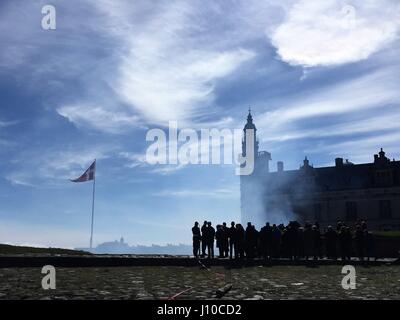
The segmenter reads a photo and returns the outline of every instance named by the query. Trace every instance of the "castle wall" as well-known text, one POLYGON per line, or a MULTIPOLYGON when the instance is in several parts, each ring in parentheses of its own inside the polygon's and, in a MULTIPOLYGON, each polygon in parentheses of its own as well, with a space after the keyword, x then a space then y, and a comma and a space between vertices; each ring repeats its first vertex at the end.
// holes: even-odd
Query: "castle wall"
POLYGON ((355 210, 356 214, 355 218, 362 219, 366 219, 370 228, 378 230, 389 229, 393 229, 400 230, 400 187, 393 187, 391 188, 383 188, 334 192, 328 192, 311 195, 297 202, 294 209, 298 219, 304 222, 307 221, 313 222, 318 220, 322 226, 335 225, 338 219, 350 223, 355 221, 348 218, 352 214, 348 208, 348 203, 355 203, 356 208, 355 210), (390 201, 390 211, 391 217, 385 218, 381 207, 381 201, 390 201))

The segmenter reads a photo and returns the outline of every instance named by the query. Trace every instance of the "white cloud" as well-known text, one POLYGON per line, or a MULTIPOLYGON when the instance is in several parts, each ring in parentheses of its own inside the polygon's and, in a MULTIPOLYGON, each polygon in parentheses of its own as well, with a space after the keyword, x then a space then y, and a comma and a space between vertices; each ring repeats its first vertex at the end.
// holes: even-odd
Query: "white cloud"
POLYGON ((400 112, 395 114, 392 109, 391 112, 375 116, 367 115, 360 119, 349 119, 348 121, 336 123, 332 125, 327 125, 314 128, 296 129, 289 129, 285 126, 278 131, 265 136, 262 140, 267 141, 283 142, 284 141, 308 138, 317 137, 322 138, 344 136, 348 135, 349 136, 362 133, 368 133, 385 130, 400 130, 400 112))
MULTIPOLYGON (((4 130, 8 128, 16 125, 20 123, 22 121, 18 120, 14 120, 10 121, 6 120, 1 120, 0 118, 0 129, 2 129, 4 130)), ((2 138, 0 138, 0 147, 1 145, 2 149, 0 149, 0 154, 4 152, 6 147, 11 147, 16 146, 16 143, 13 141, 2 138)))
MULTIPOLYGON (((254 52, 241 42, 242 35, 250 36, 249 31, 234 25, 227 29, 220 29, 219 21, 210 25, 209 15, 231 19, 222 12, 220 6, 212 4, 205 6, 199 3, 176 0, 151 4, 138 0, 135 4, 105 0, 88 0, 84 3, 91 5, 94 10, 90 20, 90 32, 98 34, 107 45, 107 56, 94 66, 91 57, 85 50, 79 49, 80 55, 76 56, 69 52, 59 58, 69 64, 68 57, 79 61, 80 72, 86 76, 79 78, 80 86, 84 92, 74 98, 74 103, 58 104, 57 111, 79 127, 90 127, 110 133, 120 133, 138 122, 165 125, 168 120, 176 120, 192 125, 209 122, 204 117, 215 115, 214 122, 222 122, 227 119, 219 119, 215 102, 215 87, 225 77, 232 76, 237 69, 255 56, 254 52)), ((90 33, 86 34, 71 27, 70 33, 84 37, 90 46, 100 45, 88 38, 90 33)), ((55 63, 50 59, 42 69, 46 70, 55 63)), ((239 15, 236 6, 230 15, 239 15)), ((71 46, 81 46, 81 42, 71 43, 71 46)), ((65 74, 57 69, 58 74, 65 74)), ((251 25, 246 21, 246 27, 251 25)))
POLYGON ((57 111, 60 115, 79 126, 83 126, 87 125, 110 133, 118 133, 127 129, 137 127, 139 124, 139 117, 136 115, 130 115, 123 112, 110 110, 101 106, 83 105, 68 105, 57 108, 57 111))
MULTIPOLYGON (((134 6, 112 5, 112 14, 107 14, 106 25, 112 26, 109 32, 121 41, 121 47, 126 49, 118 53, 119 66, 108 81, 118 97, 137 113, 148 123, 165 125, 168 120, 178 120, 186 123, 203 115, 212 113, 214 108, 214 88, 217 82, 222 78, 232 74, 238 67, 255 56, 254 52, 232 43, 236 40, 221 39, 221 34, 213 29, 206 17, 205 11, 213 10, 188 1, 171 1, 150 6, 141 2, 134 6)), ((95 4, 101 13, 109 11, 110 1, 104 1, 95 4)))
POLYGON ((215 188, 217 189, 203 190, 189 190, 191 189, 176 190, 172 189, 164 190, 153 194, 156 196, 175 197, 189 198, 191 197, 224 198, 233 198, 237 199, 239 192, 238 188, 234 189, 235 188, 215 188))
POLYGON ((17 120, 11 121, 4 121, 0 120, 0 128, 4 128, 6 127, 13 126, 20 123, 21 122, 17 120))
POLYGON ((160 165, 154 166, 156 167, 151 170, 151 173, 154 173, 162 175, 168 175, 173 174, 187 167, 187 165, 182 164, 178 164, 176 165, 160 165))
POLYGON ((55 152, 54 153, 50 152, 46 154, 46 161, 44 162, 47 168, 50 168, 50 170, 61 170, 79 173, 81 169, 86 169, 86 167, 92 163, 95 159, 99 160, 108 158, 109 154, 113 147, 100 146, 102 147, 88 147, 83 150, 78 149, 76 150, 71 150, 55 152))
POLYGON ((368 112, 375 109, 384 108, 388 105, 400 104, 400 98, 398 94, 397 83, 397 75, 400 68, 393 66, 389 67, 354 79, 343 81, 336 85, 332 85, 325 89, 320 89, 316 92, 312 91, 303 93, 295 100, 282 107, 266 112, 257 118, 257 124, 259 128, 263 133, 263 137, 260 137, 262 141, 271 140, 282 141, 292 139, 303 138, 309 136, 318 136, 319 132, 323 136, 328 133, 330 135, 351 133, 353 125, 354 132, 360 132, 369 130, 374 128, 378 130, 384 128, 383 124, 380 129, 378 124, 368 112), (330 116, 333 121, 334 117, 343 114, 362 116, 363 114, 369 119, 357 125, 357 122, 347 125, 342 123, 331 126, 332 131, 328 131, 329 127, 326 127, 319 123, 316 128, 307 128, 299 129, 297 125, 306 119, 310 119, 325 116, 330 116), (362 124, 370 126, 363 128, 361 126, 362 124))
MULTIPOLYGON (((13 146, 16 144, 12 142, 4 139, 0 139, 0 146, 5 147, 13 146)), ((2 149, 0 152, 3 151, 2 149)))
POLYGON ((251 58, 254 54, 246 50, 239 50, 224 52, 186 52, 190 49, 166 53, 171 57, 159 56, 159 52, 150 53, 144 60, 137 56, 137 51, 146 50, 142 48, 133 49, 135 57, 128 58, 122 66, 120 82, 117 90, 122 97, 149 122, 166 124, 169 120, 187 121, 192 118, 207 113, 212 105, 214 97, 213 92, 214 81, 229 74, 243 62, 251 58))
MULTIPOLYGON (((126 168, 134 168, 139 167, 148 169, 148 173, 153 173, 163 175, 169 175, 181 170, 187 167, 187 165, 181 164, 171 165, 173 164, 164 164, 166 165, 156 164, 153 165, 148 162, 154 163, 159 159, 155 157, 151 159, 148 159, 145 153, 120 152, 119 156, 127 161, 126 168)), ((147 156, 152 157, 152 154, 147 156)))
POLYGON ((32 187, 36 186, 31 182, 30 181, 30 176, 28 175, 24 172, 12 172, 6 176, 5 175, 5 179, 11 183, 11 184, 17 186, 32 187))
POLYGON ((372 54, 378 51, 397 38, 400 27, 399 13, 400 9, 398 2, 393 0, 376 1, 372 0, 350 0, 346 1, 332 0, 317 1, 307 0, 299 0, 291 7, 287 13, 286 19, 269 34, 272 43, 276 48, 278 54, 282 60, 294 65, 311 66, 340 64, 362 60, 367 58, 372 54))

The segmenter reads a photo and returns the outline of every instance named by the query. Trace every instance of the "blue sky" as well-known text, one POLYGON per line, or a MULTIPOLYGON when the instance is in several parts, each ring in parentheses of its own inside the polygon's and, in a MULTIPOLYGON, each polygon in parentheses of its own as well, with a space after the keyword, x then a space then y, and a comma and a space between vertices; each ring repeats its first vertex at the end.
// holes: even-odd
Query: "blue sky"
POLYGON ((149 143, 144 138, 150 128, 165 128, 172 119, 184 128, 242 128, 250 105, 258 131, 261 149, 272 152, 271 168, 275 171, 277 160, 285 161, 285 169, 297 169, 306 155, 315 166, 332 165, 335 157, 340 156, 356 163, 370 162, 381 146, 392 159, 399 157, 400 15, 400 4, 395 0, 259 1, 139 1, 84 0, 80 1, 52 1, 57 13, 57 30, 41 29, 42 8, 48 1, 0 1, 0 242, 48 246, 85 247, 89 240, 91 199, 91 183, 73 184, 67 180, 79 176, 94 159, 98 160, 95 229, 94 244, 123 237, 131 244, 191 243, 190 228, 194 220, 231 221, 240 218, 239 180, 232 165, 148 165, 143 159, 149 143))

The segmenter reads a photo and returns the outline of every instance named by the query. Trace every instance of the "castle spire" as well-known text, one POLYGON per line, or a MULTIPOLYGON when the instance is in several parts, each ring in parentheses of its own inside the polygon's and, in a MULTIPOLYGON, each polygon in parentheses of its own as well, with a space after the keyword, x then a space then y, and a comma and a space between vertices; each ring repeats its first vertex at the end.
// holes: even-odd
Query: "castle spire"
POLYGON ((249 112, 247 118, 247 122, 248 124, 252 124, 253 122, 253 120, 251 112, 251 108, 249 108, 249 112))
POLYGON ((256 130, 256 128, 253 122, 253 118, 251 112, 251 108, 249 108, 249 112, 247 118, 247 122, 244 128, 244 130, 248 129, 252 129, 256 130))
POLYGON ((246 154, 245 150, 246 146, 246 131, 249 130, 249 129, 254 130, 254 144, 255 150, 254 152, 256 156, 258 153, 258 141, 256 137, 256 132, 257 130, 255 125, 253 122, 253 118, 251 112, 251 108, 249 108, 249 112, 247 118, 247 122, 244 127, 243 132, 244 130, 244 138, 242 144, 242 154, 244 155, 246 154))

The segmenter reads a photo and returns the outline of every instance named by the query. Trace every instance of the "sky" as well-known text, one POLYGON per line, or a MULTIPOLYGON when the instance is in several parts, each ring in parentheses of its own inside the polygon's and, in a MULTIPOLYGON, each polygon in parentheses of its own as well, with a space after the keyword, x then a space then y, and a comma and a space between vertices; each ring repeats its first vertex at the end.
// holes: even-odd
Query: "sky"
POLYGON ((390 158, 399 158, 400 98, 400 3, 395 0, 329 0, 323 1, 299 0, 228 0, 224 1, 198 0, 119 1, 115 0, 42 1, 2 0, 0 7, 0 243, 74 248, 89 246, 92 183, 73 183, 68 180, 76 178, 97 158, 94 244, 123 237, 130 244, 190 243, 192 221, 210 220, 215 223, 240 219, 239 177, 235 173, 235 165, 149 165, 145 157, 149 142, 145 140, 148 130, 156 128, 167 130, 169 121, 177 121, 179 128, 242 129, 251 106, 261 149, 272 153, 271 171, 276 170, 276 161, 283 161, 286 169, 297 169, 306 155, 315 167, 333 165, 336 156, 358 163, 370 162, 382 146, 390 158), (42 7, 49 4, 56 8, 56 30, 42 29, 42 7))

